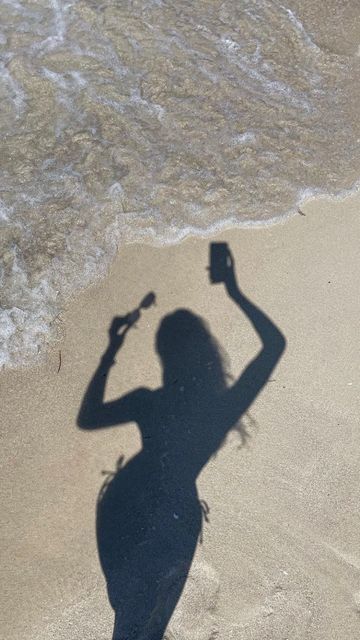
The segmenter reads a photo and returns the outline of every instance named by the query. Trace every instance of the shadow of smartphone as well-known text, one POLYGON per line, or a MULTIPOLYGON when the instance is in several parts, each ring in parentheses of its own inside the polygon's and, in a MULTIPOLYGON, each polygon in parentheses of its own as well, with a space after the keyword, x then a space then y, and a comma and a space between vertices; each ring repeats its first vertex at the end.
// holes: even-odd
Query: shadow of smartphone
POLYGON ((210 264, 209 275, 211 283, 214 284, 224 282, 228 271, 229 261, 230 256, 229 251, 228 244, 221 242, 214 242, 210 244, 210 264))

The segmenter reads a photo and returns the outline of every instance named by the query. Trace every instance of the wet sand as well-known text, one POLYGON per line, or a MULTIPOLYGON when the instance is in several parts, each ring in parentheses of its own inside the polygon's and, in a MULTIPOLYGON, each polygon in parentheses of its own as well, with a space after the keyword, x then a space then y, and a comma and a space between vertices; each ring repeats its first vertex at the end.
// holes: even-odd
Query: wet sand
MULTIPOLYGON (((230 230, 212 240, 228 242, 234 255, 238 283, 242 291, 277 324, 286 339, 286 351, 243 420, 249 435, 245 446, 235 430, 205 467, 197 481, 198 496, 210 508, 184 590, 168 627, 169 640, 209 640, 217 637, 232 640, 358 639, 359 631, 360 589, 358 464, 360 449, 359 410, 359 270, 360 196, 339 202, 323 199, 309 203, 302 212, 284 224, 257 230, 230 230)), ((156 293, 157 305, 144 311, 136 328, 130 331, 110 373, 105 396, 111 400, 139 386, 155 389, 161 386, 161 368, 153 346, 157 328, 164 315, 183 306, 202 316, 228 355, 231 373, 235 379, 259 350, 259 340, 250 323, 220 285, 210 285, 207 269, 209 240, 190 239, 175 247, 123 246, 106 279, 77 295, 59 320, 64 336, 58 344, 51 346, 45 362, 36 368, 1 372, 2 419, 2 515, 3 587, 1 596, 2 628, 6 640, 103 640, 111 638, 114 619, 98 557, 95 529, 96 499, 108 472, 114 472, 119 456, 129 459, 140 450, 139 431, 134 423, 90 432, 77 428, 77 416, 87 386, 106 347, 108 327, 114 315, 126 315, 150 290, 156 293)))

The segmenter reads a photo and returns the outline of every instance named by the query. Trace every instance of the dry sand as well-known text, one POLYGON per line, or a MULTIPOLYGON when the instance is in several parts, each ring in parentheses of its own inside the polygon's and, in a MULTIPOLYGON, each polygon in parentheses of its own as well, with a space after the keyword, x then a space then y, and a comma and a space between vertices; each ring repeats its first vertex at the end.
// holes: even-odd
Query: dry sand
MULTIPOLYGON (((225 445, 208 464, 197 481, 199 495, 211 508, 186 586, 169 626, 169 637, 178 640, 286 640, 358 640, 360 631, 359 404, 359 350, 360 196, 354 196, 342 202, 313 201, 287 223, 265 229, 228 231, 215 239, 228 241, 234 254, 239 285, 281 328, 288 346, 272 377, 250 409, 248 445, 241 447, 237 433, 230 434, 225 445)), ((155 330, 164 314, 184 306, 203 316, 228 354, 233 376, 238 375, 258 350, 259 341, 250 324, 220 286, 210 285, 207 272, 209 240, 190 239, 175 247, 130 246, 122 248, 107 278, 77 296, 63 315, 64 340, 50 350, 45 363, 37 368, 1 372, 2 416, 2 549, 1 636, 7 640, 110 640, 114 620, 97 554, 95 530, 95 501, 104 479, 103 470, 113 470, 120 455, 130 458, 141 446, 136 424, 90 432, 77 429, 76 418, 85 389, 107 344, 107 328, 113 316, 130 311, 150 289, 157 294, 157 306, 146 311, 127 339, 110 376, 106 397, 113 398, 139 385, 155 388, 161 384, 161 369, 154 350, 155 330), (63 362, 58 373, 59 348, 63 362)))

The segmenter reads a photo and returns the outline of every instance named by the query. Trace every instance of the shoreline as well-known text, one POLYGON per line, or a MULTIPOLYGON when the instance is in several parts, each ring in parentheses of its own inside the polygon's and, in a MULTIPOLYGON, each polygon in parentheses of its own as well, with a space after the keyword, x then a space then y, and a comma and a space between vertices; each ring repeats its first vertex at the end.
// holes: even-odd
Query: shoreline
POLYGON ((288 224, 294 218, 298 215, 306 217, 307 213, 325 207, 339 204, 345 211, 348 205, 352 207, 354 202, 360 202, 360 182, 356 181, 352 187, 346 190, 341 190, 336 194, 330 195, 323 192, 308 194, 306 189, 303 195, 299 197, 293 208, 286 214, 266 220, 248 221, 241 223, 235 219, 220 223, 208 230, 192 228, 177 238, 166 241, 151 238, 128 240, 123 244, 119 244, 115 253, 106 267, 101 267, 99 274, 96 278, 85 285, 68 294, 57 314, 50 322, 49 326, 55 325, 55 332, 51 333, 50 329, 44 346, 38 346, 39 352, 38 358, 26 360, 17 364, 3 363, 0 369, 0 377, 4 371, 20 371, 25 368, 30 369, 43 365, 52 349, 59 347, 63 340, 63 332, 62 319, 66 314, 67 310, 83 292, 99 284, 108 277, 113 265, 118 259, 119 255, 125 248, 147 246, 161 249, 175 247, 189 241, 209 241, 219 236, 245 231, 260 231, 288 224))
MULTIPOLYGON (((252 229, 231 229, 210 237, 230 243, 240 287, 277 322, 287 340, 287 349, 274 374, 250 410, 248 446, 241 448, 236 434, 231 434, 215 458, 211 459, 198 480, 199 495, 210 505, 209 523, 204 526, 203 544, 198 546, 187 587, 169 626, 175 635, 181 628, 186 640, 208 637, 217 630, 221 637, 245 640, 269 636, 324 640, 330 637, 357 638, 359 596, 357 549, 359 532, 357 458, 360 451, 358 375, 358 320, 360 313, 356 275, 360 268, 358 251, 360 195, 356 194, 340 200, 319 197, 304 204, 304 216, 293 216, 284 223, 252 229)), ((154 389, 162 385, 161 370, 154 348, 154 336, 162 316, 183 306, 202 316, 229 356, 231 375, 236 376, 258 351, 259 343, 248 323, 226 296, 221 285, 210 285, 207 271, 209 238, 189 238, 176 245, 123 244, 106 277, 74 295, 62 313, 64 332, 63 340, 50 347, 42 363, 20 369, 7 369, 0 373, 4 402, 3 450, 3 494, 6 556, 4 572, 7 587, 1 596, 6 637, 11 640, 26 636, 29 640, 84 640, 110 638, 113 617, 97 555, 95 528, 95 502, 106 471, 114 469, 120 453, 129 459, 142 447, 135 424, 85 434, 76 428, 76 418, 85 389, 107 344, 107 328, 113 316, 129 312, 151 290, 157 294, 157 306, 145 311, 113 368, 105 396, 112 399, 139 385, 154 389)))

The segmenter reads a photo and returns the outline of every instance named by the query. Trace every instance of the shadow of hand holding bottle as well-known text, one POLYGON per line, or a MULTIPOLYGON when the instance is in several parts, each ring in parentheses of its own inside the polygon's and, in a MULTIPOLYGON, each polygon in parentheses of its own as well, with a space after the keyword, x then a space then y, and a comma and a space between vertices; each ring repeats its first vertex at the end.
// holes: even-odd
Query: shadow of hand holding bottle
POLYGON ((219 449, 230 430, 235 428, 266 382, 285 349, 285 339, 274 323, 240 291, 236 281, 233 258, 225 243, 212 243, 211 248, 210 281, 224 283, 227 294, 249 319, 262 342, 261 350, 229 388, 221 350, 202 319, 187 309, 180 309, 164 317, 157 332, 156 347, 163 369, 163 386, 156 390, 139 388, 114 401, 104 402, 104 395, 107 376, 128 331, 140 317, 140 309, 149 307, 155 300, 154 294, 148 294, 138 309, 124 317, 114 318, 109 331, 109 344, 87 389, 78 415, 78 425, 85 430, 114 426, 133 421, 138 424, 141 434, 142 447, 139 453, 118 469, 105 484, 98 498, 96 520, 99 557, 106 580, 109 599, 115 613, 113 640, 162 640, 169 621, 183 589, 201 532, 205 511, 197 494, 196 479, 208 461, 219 449))

